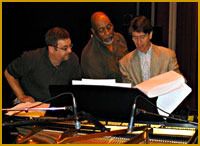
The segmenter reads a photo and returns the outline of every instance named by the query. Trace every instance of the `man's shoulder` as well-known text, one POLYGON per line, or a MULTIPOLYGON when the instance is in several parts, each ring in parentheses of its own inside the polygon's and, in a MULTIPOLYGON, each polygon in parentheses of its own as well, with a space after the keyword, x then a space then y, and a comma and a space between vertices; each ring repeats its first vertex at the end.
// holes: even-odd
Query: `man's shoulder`
POLYGON ((117 50, 120 50, 124 52, 125 50, 126 53, 125 54, 128 52, 127 43, 123 35, 117 32, 113 33, 115 34, 114 37, 114 42, 116 43, 113 43, 119 47, 115 47, 119 49, 117 50))
POLYGON ((78 59, 78 55, 74 52, 72 52, 70 56, 71 56, 72 59, 78 59))
POLYGON ((118 32, 114 32, 114 34, 117 36, 121 36, 119 37, 124 36, 122 34, 118 32))
POLYGON ((123 63, 124 61, 124 63, 129 61, 134 58, 134 57, 136 54, 136 50, 134 50, 130 52, 120 59, 120 62, 123 63))
POLYGON ((124 37, 121 33, 117 32, 114 32, 114 36, 117 38, 122 39, 124 39, 124 37))
POLYGON ((82 53, 86 51, 91 50, 92 46, 93 48, 93 44, 96 40, 95 41, 94 36, 92 36, 88 41, 86 45, 84 47, 82 53))
POLYGON ((79 63, 79 59, 78 55, 74 52, 73 51, 70 55, 69 59, 67 60, 72 63, 77 63, 75 64, 79 63))
POLYGON ((37 48, 37 49, 25 51, 23 52, 22 57, 26 57, 32 59, 32 58, 36 59, 39 58, 45 54, 45 52, 46 48, 37 48))
POLYGON ((35 49, 31 49, 23 52, 23 54, 32 55, 41 55, 45 52, 45 48, 39 48, 35 49))
POLYGON ((94 36, 90 38, 88 42, 83 49, 81 53, 81 58, 85 58, 84 59, 88 58, 88 59, 93 56, 95 56, 95 55, 100 53, 100 51, 103 46, 98 42, 96 38, 94 38, 94 36))
POLYGON ((153 49, 155 52, 161 54, 159 53, 169 55, 174 54, 174 50, 171 49, 163 46, 153 45, 152 44, 153 49))

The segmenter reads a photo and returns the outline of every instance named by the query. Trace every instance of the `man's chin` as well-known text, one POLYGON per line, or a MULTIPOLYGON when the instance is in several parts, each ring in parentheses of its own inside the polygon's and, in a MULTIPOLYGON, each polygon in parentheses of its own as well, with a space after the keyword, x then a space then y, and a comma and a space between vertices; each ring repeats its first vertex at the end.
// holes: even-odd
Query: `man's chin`
POLYGON ((143 48, 137 48, 139 51, 145 53, 147 50, 143 48))
POLYGON ((69 55, 65 57, 64 58, 63 60, 65 61, 69 59, 69 55))
POLYGON ((108 41, 104 41, 102 42, 106 45, 111 45, 113 43, 113 39, 112 39, 108 41))

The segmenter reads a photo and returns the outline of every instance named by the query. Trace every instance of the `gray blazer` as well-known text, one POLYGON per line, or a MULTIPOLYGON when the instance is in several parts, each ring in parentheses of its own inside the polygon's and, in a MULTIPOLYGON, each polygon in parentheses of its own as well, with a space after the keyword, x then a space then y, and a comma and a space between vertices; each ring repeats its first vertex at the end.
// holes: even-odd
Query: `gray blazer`
MULTIPOLYGON (((179 73, 180 73, 179 69, 179 65, 178 65, 175 52, 172 50, 171 49, 160 46, 154 45, 152 43, 152 52, 150 70, 150 77, 153 77, 162 73, 167 72, 171 70, 173 70, 179 73)), ((135 48, 135 50, 129 53, 121 59, 120 59, 119 63, 119 67, 121 72, 123 76, 123 82, 130 83, 132 83, 132 86, 136 86, 135 85, 140 83, 143 82, 142 75, 142 73, 140 63, 140 59, 138 53, 138 52, 135 48)))

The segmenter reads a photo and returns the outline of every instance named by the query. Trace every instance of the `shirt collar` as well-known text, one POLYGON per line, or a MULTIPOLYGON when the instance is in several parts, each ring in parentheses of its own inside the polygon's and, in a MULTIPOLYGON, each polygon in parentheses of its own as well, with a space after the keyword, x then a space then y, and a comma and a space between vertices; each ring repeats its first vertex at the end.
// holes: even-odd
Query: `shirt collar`
POLYGON ((151 44, 147 52, 146 53, 140 52, 142 51, 137 50, 139 55, 142 56, 146 55, 150 55, 152 51, 152 44, 151 44))

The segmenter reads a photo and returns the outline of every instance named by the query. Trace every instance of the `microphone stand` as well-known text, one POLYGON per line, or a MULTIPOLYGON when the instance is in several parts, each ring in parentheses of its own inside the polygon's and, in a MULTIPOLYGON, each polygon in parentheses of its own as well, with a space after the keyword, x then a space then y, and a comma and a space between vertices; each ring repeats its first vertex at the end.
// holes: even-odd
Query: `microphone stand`
POLYGON ((81 124, 80 124, 77 112, 77 107, 75 98, 73 94, 71 94, 73 99, 73 107, 75 119, 75 129, 78 130, 81 128, 81 124))
POLYGON ((128 125, 127 133, 131 133, 133 128, 134 121, 136 109, 136 104, 138 97, 142 96, 141 95, 137 95, 134 100, 134 102, 132 108, 131 114, 130 117, 130 121, 128 125))
POLYGON ((28 107, 24 108, 20 108, 10 109, 11 108, 2 109, 2 111, 21 111, 19 112, 26 111, 24 112, 33 111, 49 111, 64 110, 70 109, 72 108, 67 106, 65 107, 56 107, 42 108, 26 108, 28 107))
POLYGON ((63 95, 71 95, 72 96, 73 104, 73 108, 75 119, 75 129, 78 130, 80 129, 81 125, 79 121, 77 120, 79 119, 77 113, 77 106, 75 98, 73 93, 69 92, 65 92, 63 93, 62 93, 58 95, 44 101, 44 102, 48 102, 59 97, 63 95))
MULTIPOLYGON (((81 125, 79 121, 77 120, 79 120, 77 112, 77 106, 75 98, 73 94, 74 93, 68 92, 66 92, 59 94, 48 99, 43 101, 43 102, 40 103, 33 106, 22 109, 21 109, 16 110, 15 108, 15 111, 19 111, 12 115, 15 115, 23 111, 27 112, 31 110, 35 110, 33 109, 37 110, 41 109, 46 110, 64 110, 68 109, 67 105, 66 107, 60 107, 54 108, 56 107, 48 108, 35 108, 38 106, 43 105, 41 104, 46 103, 63 95, 70 95, 72 96, 73 104, 73 109, 75 120, 75 129, 78 130, 80 129, 81 125)), ((7 110, 8 111, 12 109, 3 109, 5 111, 7 110)))
POLYGON ((187 120, 182 119, 168 116, 160 115, 155 113, 149 112, 145 110, 141 109, 139 109, 138 107, 137 112, 141 113, 155 116, 160 117, 162 117, 168 119, 175 120, 181 122, 189 123, 195 126, 198 126, 198 123, 189 121, 187 120))
MULTIPOLYGON (((187 120, 179 119, 181 118, 170 117, 161 115, 150 112, 148 112, 142 109, 137 109, 136 111, 136 103, 138 98, 141 97, 144 99, 146 99, 141 95, 137 95, 134 100, 134 102, 132 108, 131 114, 130 117, 130 121, 128 125, 127 133, 131 133, 133 129, 134 120, 136 112, 138 113, 139 112, 145 114, 153 115, 155 116, 162 117, 168 119, 174 120, 182 122, 189 123, 195 126, 195 127, 198 126, 198 123, 194 122, 191 122, 187 120)), ((160 109, 159 107, 156 108, 160 109)))

